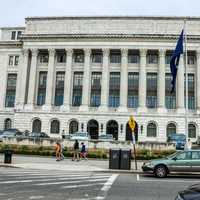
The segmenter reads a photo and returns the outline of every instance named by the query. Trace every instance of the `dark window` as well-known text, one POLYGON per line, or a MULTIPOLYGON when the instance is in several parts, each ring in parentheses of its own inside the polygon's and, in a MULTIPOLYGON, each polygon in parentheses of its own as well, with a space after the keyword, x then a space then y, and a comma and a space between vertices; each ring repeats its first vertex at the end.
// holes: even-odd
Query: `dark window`
POLYGON ((37 101, 37 105, 41 106, 45 104, 46 92, 46 86, 47 76, 47 72, 40 72, 39 77, 38 92, 37 101))
POLYGON ((40 133, 41 131, 41 121, 39 119, 35 119, 33 122, 32 127, 32 132, 40 133))
POLYGON ((147 127, 147 137, 156 137, 157 133, 157 128, 155 124, 153 123, 149 123, 147 127))
POLYGON ((128 56, 128 63, 139 63, 140 61, 139 52, 138 51, 130 50, 129 49, 128 56))
POLYGON ((121 54, 120 50, 111 50, 110 53, 110 63, 121 63, 121 54))
POLYGON ((196 59, 195 55, 190 54, 189 53, 187 57, 188 65, 194 65, 196 63, 196 59))
POLYGON ((74 62, 77 63, 83 63, 84 61, 84 52, 81 50, 75 50, 74 53, 74 62))
POLYGON ((20 38, 22 34, 21 30, 20 32, 19 30, 17 33, 17 39, 21 39, 20 38))
POLYGON ((171 74, 167 74, 169 73, 165 74, 165 105, 167 109, 175 109, 176 107, 176 90, 172 93, 171 94, 171 89, 172 85, 171 84, 172 78, 171 74))
POLYGON ((63 104, 64 90, 64 84, 65 72, 57 72, 56 77, 56 81, 55 96, 55 106, 59 106, 63 104))
POLYGON ((39 55, 39 59, 40 63, 48 63, 49 57, 48 53, 42 53, 39 55))
POLYGON ((193 124, 189 124, 188 127, 188 137, 191 138, 196 138, 196 126, 193 124))
POLYGON ((82 102, 82 93, 83 77, 83 72, 74 72, 73 87, 73 92, 72 105, 75 106, 80 106, 82 102))
POLYGON ((147 73, 147 107, 150 108, 156 108, 157 106, 157 74, 155 73, 147 73))
POLYGON ((15 40, 16 38, 16 31, 12 31, 11 36, 11 40, 15 40))
POLYGON ((57 56, 57 63, 65 63, 66 61, 66 54, 64 53, 58 53, 57 56))
POLYGON ((102 57, 103 59, 102 51, 97 51, 99 50, 95 51, 96 50, 92 51, 92 62, 95 63, 102 63, 102 57))
POLYGON ((195 109, 195 83, 194 74, 188 74, 188 109, 193 110, 195 109))
POLYGON ((5 118, 4 125, 4 130, 7 130, 12 128, 12 123, 11 119, 7 118, 6 120, 5 118))
POLYGON ((13 66, 14 64, 14 56, 9 56, 9 66, 13 66))
POLYGON ((133 108, 137 108, 138 106, 138 95, 139 79, 139 73, 135 72, 129 72, 128 75, 128 107, 133 108))
POLYGON ((117 107, 119 106, 120 96, 120 73, 118 72, 111 72, 110 74, 109 89, 109 106, 112 107, 117 107))
POLYGON ((70 122, 69 127, 69 134, 72 134, 78 131, 78 122, 74 120, 70 122))
POLYGON ((5 103, 5 107, 14 107, 15 101, 16 90, 17 74, 8 74, 7 84, 6 95, 5 103))
POLYGON ((53 120, 51 123, 51 128, 50 133, 57 134, 59 134, 60 130, 60 122, 57 120, 53 120))
POLYGON ((93 72, 91 78, 91 94, 90 105, 93 107, 98 107, 100 105, 101 99, 101 80, 102 76, 100 72, 93 72))
POLYGON ((167 125, 167 136, 171 134, 176 133, 176 125, 173 123, 171 123, 167 125))
POLYGON ((158 55, 157 54, 153 52, 149 52, 147 56, 148 62, 148 64, 157 64, 158 62, 158 55))
POLYGON ((15 63, 13 64, 18 65, 19 63, 19 56, 15 56, 15 63))

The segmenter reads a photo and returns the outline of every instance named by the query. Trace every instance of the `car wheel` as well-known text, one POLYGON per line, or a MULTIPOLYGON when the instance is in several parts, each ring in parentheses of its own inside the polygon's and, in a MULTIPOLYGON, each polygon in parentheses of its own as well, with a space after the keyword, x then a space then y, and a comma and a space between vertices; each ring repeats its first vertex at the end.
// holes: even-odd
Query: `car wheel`
POLYGON ((165 166, 161 165, 160 165, 156 167, 154 172, 155 176, 159 178, 163 178, 167 176, 167 170, 165 166))

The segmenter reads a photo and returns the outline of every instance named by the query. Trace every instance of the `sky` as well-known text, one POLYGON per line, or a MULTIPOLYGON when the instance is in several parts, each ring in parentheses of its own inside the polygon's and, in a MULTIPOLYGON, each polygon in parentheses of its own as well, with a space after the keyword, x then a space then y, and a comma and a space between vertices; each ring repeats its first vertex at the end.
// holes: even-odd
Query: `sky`
POLYGON ((26 17, 37 16, 106 16, 170 16, 200 16, 200 0, 1 0, 0 9, 0 27, 9 26, 24 26, 26 17))

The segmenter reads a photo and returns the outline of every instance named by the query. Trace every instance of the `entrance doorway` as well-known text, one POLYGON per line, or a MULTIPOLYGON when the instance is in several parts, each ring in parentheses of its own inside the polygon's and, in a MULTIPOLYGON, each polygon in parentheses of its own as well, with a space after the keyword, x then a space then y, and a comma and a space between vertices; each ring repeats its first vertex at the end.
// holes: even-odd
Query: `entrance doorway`
POLYGON ((87 131, 89 134, 92 140, 93 139, 98 139, 99 131, 99 126, 97 121, 92 119, 92 120, 89 121, 87 125, 87 131))
POLYGON ((112 120, 108 121, 106 130, 106 134, 112 134, 114 139, 117 140, 118 140, 118 124, 115 120, 112 120))

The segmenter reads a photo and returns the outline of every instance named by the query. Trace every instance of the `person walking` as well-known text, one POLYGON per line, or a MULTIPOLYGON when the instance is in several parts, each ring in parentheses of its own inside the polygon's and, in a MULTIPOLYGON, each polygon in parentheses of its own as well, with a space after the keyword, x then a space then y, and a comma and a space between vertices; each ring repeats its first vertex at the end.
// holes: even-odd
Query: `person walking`
POLYGON ((80 157, 85 159, 86 161, 87 159, 87 154, 86 147, 83 141, 81 144, 81 150, 80 157))
POLYGON ((61 159, 61 146, 59 142, 57 141, 55 146, 56 156, 56 161, 60 161, 61 159))
POLYGON ((60 151, 60 159, 63 160, 65 159, 63 158, 65 158, 63 153, 64 149, 64 147, 63 143, 60 143, 61 150, 60 151))
POLYGON ((74 147, 73 145, 74 154, 73 152, 73 157, 72 161, 75 161, 75 158, 78 162, 79 160, 79 144, 78 140, 75 140, 74 147))

